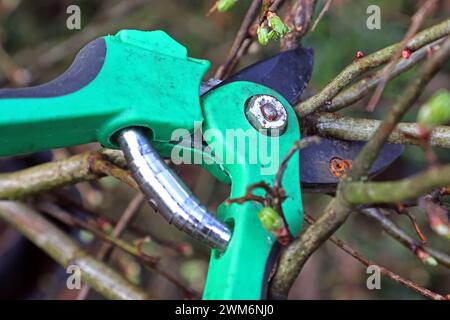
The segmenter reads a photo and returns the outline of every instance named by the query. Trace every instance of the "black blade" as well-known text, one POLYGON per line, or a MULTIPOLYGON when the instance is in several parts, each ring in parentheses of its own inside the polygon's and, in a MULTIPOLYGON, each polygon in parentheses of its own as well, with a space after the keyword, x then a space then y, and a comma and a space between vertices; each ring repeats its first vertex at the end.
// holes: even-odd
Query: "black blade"
POLYGON ((300 96, 310 80, 313 66, 313 50, 309 48, 299 48, 287 51, 278 54, 270 58, 252 65, 242 70, 223 81, 220 85, 237 81, 245 81, 254 82, 268 87, 276 91, 284 97, 292 105, 297 104, 300 100, 300 96))
MULTIPOLYGON (((354 160, 364 146, 365 142, 347 141, 327 138, 322 140, 317 144, 312 144, 301 150, 300 155, 300 179, 302 184, 321 185, 332 185, 337 184, 351 167, 354 160)), ((390 144, 386 144, 383 148, 378 157, 372 166, 369 172, 370 176, 377 174, 387 167, 401 155, 404 149, 404 145, 390 144)))

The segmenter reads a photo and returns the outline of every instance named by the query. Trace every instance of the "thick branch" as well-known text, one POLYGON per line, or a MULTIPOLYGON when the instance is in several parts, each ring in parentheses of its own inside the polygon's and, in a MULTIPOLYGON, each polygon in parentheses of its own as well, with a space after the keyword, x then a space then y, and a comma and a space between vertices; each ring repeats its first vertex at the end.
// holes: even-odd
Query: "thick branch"
MULTIPOLYGON (((380 66, 390 60, 398 48, 399 44, 394 44, 365 57, 356 60, 348 66, 338 75, 319 93, 296 106, 296 111, 299 117, 301 117, 319 110, 323 106, 330 101, 346 86, 354 79, 370 69, 380 66)), ((406 47, 413 52, 428 44, 446 36, 450 33, 450 18, 439 24, 422 31, 409 41, 406 47)))
POLYGON ((450 185, 450 165, 446 165, 437 168, 433 167, 423 172, 412 177, 397 181, 377 182, 349 182, 342 186, 341 191, 345 199, 351 204, 388 203, 395 203, 413 199, 444 186, 450 185))
MULTIPOLYGON (((346 117, 341 117, 335 114, 325 113, 318 115, 315 127, 320 135, 346 140, 357 141, 368 141, 381 124, 380 120, 346 117)), ((417 144, 417 140, 413 137, 419 137, 419 126, 415 123, 398 123, 396 127, 390 135, 387 141, 391 143, 404 144, 417 144)), ((450 148, 450 126, 437 126, 432 131, 430 135, 430 144, 435 147, 450 148)))
POLYGON ((10 201, 0 201, 0 217, 12 225, 23 234, 31 241, 43 250, 62 266, 67 267, 70 265, 78 266, 81 271, 82 281, 88 284, 98 292, 110 299, 127 299, 140 300, 149 299, 149 296, 140 289, 135 287, 113 270, 103 263, 90 256, 75 244, 73 240, 68 237, 55 226, 40 215, 35 211, 21 203, 10 201))
POLYGON ((73 156, 63 160, 47 163, 11 173, 6 173, 0 174, 0 199, 16 200, 45 191, 70 185, 83 181, 89 181, 97 179, 107 174, 115 177, 136 188, 136 184, 127 171, 109 161, 114 157, 120 159, 118 152, 108 152, 105 154, 101 151, 99 152, 89 152, 73 156))

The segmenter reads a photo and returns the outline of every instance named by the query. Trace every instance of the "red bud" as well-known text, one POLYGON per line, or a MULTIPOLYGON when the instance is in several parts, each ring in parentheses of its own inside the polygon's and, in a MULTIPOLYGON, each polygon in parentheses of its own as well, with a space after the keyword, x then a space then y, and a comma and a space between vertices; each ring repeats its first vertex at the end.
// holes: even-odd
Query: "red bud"
POLYGON ((408 59, 411 55, 412 54, 410 50, 408 49, 404 49, 402 52, 402 56, 404 59, 408 59))

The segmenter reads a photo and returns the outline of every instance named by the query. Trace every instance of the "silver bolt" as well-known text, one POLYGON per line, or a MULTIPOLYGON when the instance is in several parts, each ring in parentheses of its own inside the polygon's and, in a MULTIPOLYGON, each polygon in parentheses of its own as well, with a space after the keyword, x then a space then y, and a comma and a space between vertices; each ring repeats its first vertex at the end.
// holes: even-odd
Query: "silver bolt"
POLYGON ((246 103, 245 115, 254 128, 258 130, 267 130, 261 132, 269 135, 280 135, 285 131, 287 123, 287 111, 280 101, 274 97, 269 95, 254 95, 246 103))

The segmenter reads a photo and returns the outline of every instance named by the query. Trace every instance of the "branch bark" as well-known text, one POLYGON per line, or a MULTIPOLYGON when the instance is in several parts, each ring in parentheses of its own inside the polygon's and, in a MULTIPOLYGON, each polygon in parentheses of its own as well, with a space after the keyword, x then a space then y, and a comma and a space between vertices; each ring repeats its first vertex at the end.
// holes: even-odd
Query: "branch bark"
POLYGON ((82 280, 104 296, 110 299, 145 300, 151 298, 145 292, 126 281, 123 277, 103 263, 90 256, 75 244, 73 240, 68 237, 54 225, 48 221, 32 209, 25 205, 17 202, 9 201, 0 201, 0 217, 13 226, 31 241, 64 267, 74 265, 80 267, 82 280))
POLYGON ((122 154, 112 151, 102 151, 97 152, 89 152, 73 156, 63 160, 47 163, 11 173, 6 173, 0 174, 0 199, 15 200, 53 189, 62 187, 84 181, 91 181, 107 175, 113 176, 135 188, 138 187, 131 177, 128 171, 110 161, 114 160, 121 164, 122 154))
POLYGON ((349 182, 342 186, 340 191, 348 203, 355 204, 371 204, 396 203, 408 200, 414 199, 424 194, 430 193, 440 187, 450 185, 450 164, 438 167, 433 167, 423 172, 412 177, 397 181, 377 182, 349 182))

